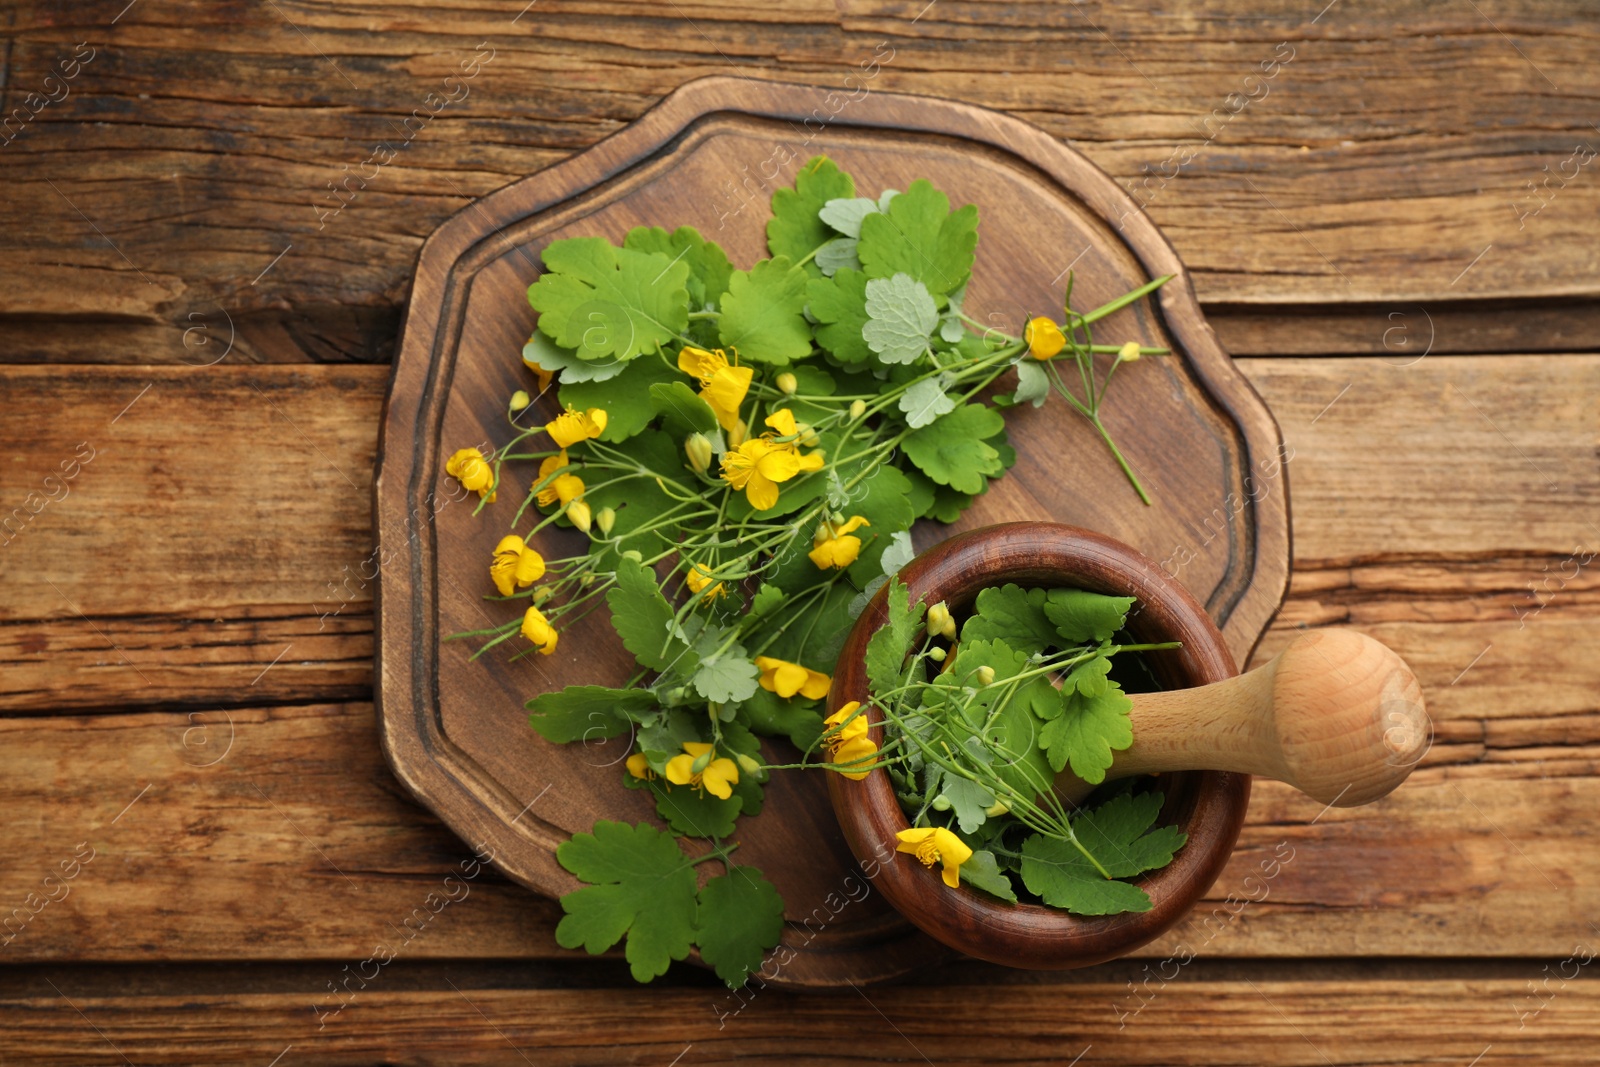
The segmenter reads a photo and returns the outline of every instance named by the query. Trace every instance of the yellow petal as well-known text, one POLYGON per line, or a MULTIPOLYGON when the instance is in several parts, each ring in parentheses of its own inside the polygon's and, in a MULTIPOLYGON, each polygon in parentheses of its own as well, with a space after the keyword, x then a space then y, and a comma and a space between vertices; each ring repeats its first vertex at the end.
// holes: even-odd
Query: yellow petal
POLYGON ((798 432, 796 420, 791 410, 787 408, 777 410, 764 420, 764 424, 774 430, 779 436, 788 437, 796 436, 798 432))
POLYGON ((680 370, 702 381, 709 379, 720 370, 728 368, 728 362, 725 355, 721 350, 711 351, 692 346, 686 346, 680 351, 678 365, 680 370))
MULTIPOLYGON (((850 701, 843 705, 824 720, 826 726, 836 727, 850 719, 861 706, 859 701, 850 701)), ((866 716, 856 716, 857 720, 864 720, 866 716)))
POLYGON ((688 754, 681 754, 671 758, 667 763, 664 770, 666 778, 675 785, 686 785, 690 783, 693 777, 692 766, 696 757, 688 754))
POLYGON ((758 473, 765 478, 773 482, 782 482, 794 477, 802 468, 802 459, 792 451, 783 449, 775 449, 768 452, 757 460, 755 466, 758 473))
POLYGON ((756 473, 750 478, 746 487, 747 498, 752 508, 757 511, 763 511, 775 506, 779 499, 780 491, 776 483, 756 473))
POLYGON ((838 537, 851 534, 857 529, 864 526, 871 526, 870 522, 862 516, 857 515, 851 517, 847 522, 835 528, 834 535, 838 537))
POLYGON ((738 411, 746 396, 753 377, 753 370, 743 367, 728 367, 718 371, 710 377, 699 394, 714 411, 722 428, 732 432, 739 420, 738 411))
POLYGON ((799 457, 799 469, 808 472, 817 471, 824 467, 826 460, 824 451, 819 449, 799 457))
POLYGON ((832 756, 832 762, 844 766, 853 766, 853 769, 838 771, 845 777, 857 781, 865 779, 875 768, 877 762, 871 758, 879 751, 877 745, 869 737, 851 737, 837 747, 832 756))
POLYGON ((697 758, 702 755, 713 750, 714 746, 710 743, 696 742, 684 742, 683 746, 685 753, 689 754, 692 758, 697 758))
POLYGON ((518 554, 515 575, 517 584, 524 587, 531 584, 544 575, 546 567, 542 555, 534 550, 525 548, 518 554))
POLYGON ((898 832, 896 836, 898 841, 897 851, 905 853, 915 853, 920 844, 933 837, 936 828, 928 827, 910 828, 898 832))
POLYGON ((633 777, 643 779, 654 777, 654 773, 650 767, 647 758, 641 753, 634 753, 627 758, 625 766, 627 770, 633 777))
POLYGON ((523 539, 513 533, 505 536, 499 541, 494 550, 495 556, 504 553, 519 553, 526 547, 523 539))
POLYGON ((800 689, 801 696, 814 700, 826 697, 831 687, 831 676, 809 669, 805 669, 806 678, 800 689))
POLYGON ((723 800, 729 799, 732 792, 731 786, 739 781, 738 767, 733 761, 725 757, 712 760, 702 774, 702 784, 706 791, 723 800))

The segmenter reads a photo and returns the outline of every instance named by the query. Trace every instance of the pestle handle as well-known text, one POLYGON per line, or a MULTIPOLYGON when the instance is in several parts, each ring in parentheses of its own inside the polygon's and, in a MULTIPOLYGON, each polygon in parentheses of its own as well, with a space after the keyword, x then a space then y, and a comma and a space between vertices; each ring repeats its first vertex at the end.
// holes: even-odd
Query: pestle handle
MULTIPOLYGON (((1107 778, 1192 769, 1234 771, 1276 779, 1296 787, 1321 803, 1347 807, 1375 801, 1402 783, 1431 743, 1431 730, 1416 677, 1400 657, 1377 640, 1349 629, 1327 629, 1302 634, 1274 659, 1249 673, 1198 688, 1132 695, 1133 746, 1116 755, 1107 778)), ((1081 800, 1092 788, 1068 772, 1057 777, 1057 792, 1072 801, 1081 800)))

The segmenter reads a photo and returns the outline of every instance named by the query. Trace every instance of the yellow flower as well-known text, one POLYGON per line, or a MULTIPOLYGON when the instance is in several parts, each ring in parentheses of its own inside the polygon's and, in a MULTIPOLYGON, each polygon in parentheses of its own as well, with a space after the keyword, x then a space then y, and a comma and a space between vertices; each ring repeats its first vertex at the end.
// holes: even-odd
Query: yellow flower
MULTIPOLYGON (((566 504, 582 496, 586 487, 582 479, 570 473, 561 473, 538 490, 537 501, 539 505, 566 504)), ((557 456, 548 457, 541 462, 538 477, 534 484, 544 483, 555 472, 570 465, 564 448, 557 456)))
POLYGON ((549 387, 554 377, 554 372, 546 370, 535 361, 524 355, 523 360, 526 367, 536 375, 540 393, 545 392, 549 387))
POLYGON ((860 712, 860 702, 852 701, 843 705, 824 721, 830 729, 821 739, 831 763, 843 765, 855 765, 857 769, 840 771, 844 776, 853 780, 863 780, 877 764, 873 758, 879 749, 868 735, 869 725, 865 712, 860 712))
POLYGON ((592 407, 583 413, 569 407, 565 412, 547 424, 546 431, 558 446, 563 449, 585 440, 599 437, 605 430, 608 420, 606 410, 592 407))
POLYGON ((703 594, 703 601, 708 604, 715 599, 726 595, 725 583, 718 581, 713 584, 709 573, 701 570, 696 564, 691 566, 685 578, 685 582, 692 594, 703 594))
POLYGON ((750 505, 758 512, 775 506, 779 497, 779 484, 796 476, 801 470, 801 459, 792 448, 776 445, 763 437, 742 443, 735 449, 724 454, 721 475, 736 490, 745 490, 750 505))
POLYGON ((556 649, 558 641, 558 633, 537 607, 529 607, 526 611, 520 630, 521 635, 535 644, 541 654, 549 655, 556 649))
POLYGON ((852 533, 861 526, 870 526, 870 522, 858 515, 838 525, 826 519, 819 525, 814 535, 814 547, 808 554, 813 563, 821 569, 841 569, 850 565, 858 558, 861 545, 861 540, 852 533))
POLYGON ((771 657, 756 656, 754 662, 761 672, 759 683, 762 688, 787 699, 798 693, 809 699, 819 699, 826 696, 831 685, 830 676, 795 663, 771 657))
POLYGON ((738 411, 746 396, 753 377, 752 369, 731 364, 722 348, 711 351, 687 345, 680 352, 678 368, 699 381, 701 388, 699 394, 713 410, 724 431, 733 431, 739 420, 738 411))
POLYGON ((446 464, 446 474, 456 478, 466 490, 478 492, 481 497, 493 503, 496 495, 492 488, 494 481, 494 472, 480 451, 474 447, 455 451, 446 464))
POLYGON ((716 757, 713 744, 697 742, 683 742, 684 753, 673 757, 665 766, 667 780, 676 785, 688 785, 725 800, 731 796, 731 786, 739 781, 738 766, 726 757, 716 757))
POLYGON ((657 777, 643 753, 634 753, 627 758, 625 765, 629 774, 638 779, 653 780, 657 777))
POLYGON ((947 887, 956 888, 959 884, 959 867, 972 856, 972 850, 951 831, 942 827, 911 828, 898 832, 897 851, 914 855, 925 867, 931 867, 937 862, 943 864, 942 878, 947 887))
POLYGON ((1029 346, 1028 354, 1034 359, 1042 361, 1052 359, 1065 347, 1066 339, 1058 324, 1047 317, 1040 316, 1030 320, 1025 327, 1024 340, 1029 346))
POLYGON ((524 588, 536 581, 545 573, 545 563, 540 553, 526 546, 522 538, 513 534, 503 538, 496 547, 490 569, 491 578, 502 596, 511 596, 516 588, 524 588))
POLYGON ((1129 341, 1124 344, 1119 351, 1117 359, 1121 362, 1131 362, 1139 360, 1142 354, 1139 345, 1137 341, 1129 341))

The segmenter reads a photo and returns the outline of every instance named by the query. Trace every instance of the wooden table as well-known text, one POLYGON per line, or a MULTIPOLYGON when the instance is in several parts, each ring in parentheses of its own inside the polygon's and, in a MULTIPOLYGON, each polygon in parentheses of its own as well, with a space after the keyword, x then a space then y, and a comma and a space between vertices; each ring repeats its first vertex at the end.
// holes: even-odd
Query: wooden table
POLYGON ((1600 533, 1600 281, 1600 78, 1593 8, 1480 0, 1460 4, 1201 6, 794 0, 788 4, 571 2, 174 4, 168 0, 19 1, 6 10, 0 238, 0 733, 0 1055, 5 1063, 713 1063, 758 1056, 825 1061, 1296 1064, 1591 1063, 1600 1017, 1599 851, 1600 533), (1071 141, 1143 200, 1190 267, 1216 331, 1275 411, 1290 449, 1296 575, 1260 659, 1305 626, 1354 625, 1394 645, 1418 670, 1436 723, 1435 745, 1405 788, 1376 806, 1330 812, 1276 784, 1258 783, 1240 849, 1201 910, 1136 958, 1078 973, 1025 974, 970 964, 832 997, 764 991, 737 1001, 692 967, 638 989, 619 960, 576 957, 553 944, 557 908, 485 870, 334 1015, 332 989, 373 955, 469 852, 405 794, 380 759, 373 720, 371 468, 388 367, 419 243, 440 221, 482 194, 615 132, 684 80, 724 72, 815 83, 819 94, 883 89, 949 96, 1011 112, 1071 141), (406 149, 342 199, 329 188, 371 170, 374 145, 410 135, 406 149))

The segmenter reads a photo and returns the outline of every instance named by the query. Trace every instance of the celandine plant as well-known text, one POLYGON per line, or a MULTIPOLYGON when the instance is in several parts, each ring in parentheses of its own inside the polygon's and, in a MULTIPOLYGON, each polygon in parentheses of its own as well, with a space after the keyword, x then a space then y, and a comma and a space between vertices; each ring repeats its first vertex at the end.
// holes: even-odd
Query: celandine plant
POLYGON ((487 567, 499 601, 526 606, 500 626, 467 634, 484 640, 476 655, 521 636, 542 655, 556 652, 562 630, 604 600, 617 633, 639 667, 626 687, 573 686, 529 700, 533 729, 556 744, 630 735, 625 782, 651 794, 669 830, 604 821, 559 847, 558 860, 587 885, 564 898, 558 942, 600 953, 627 936, 626 955, 636 979, 647 981, 695 948, 727 983, 740 985, 782 933, 782 899, 756 868, 733 864, 735 819, 759 812, 768 774, 759 738, 785 736, 806 755, 796 764, 864 777, 877 760, 905 759, 909 747, 876 753, 860 719, 825 723, 820 712, 839 645, 869 596, 912 557, 909 529, 919 517, 951 522, 1014 462, 1000 408, 1060 396, 1095 426, 1141 497, 1145 495, 1098 418, 1105 392, 1119 366, 1165 349, 1093 344, 1092 324, 1159 287, 1164 277, 1090 312, 1034 317, 1019 338, 981 327, 961 307, 977 244, 977 208, 952 209, 946 196, 924 180, 868 198, 828 159, 817 157, 772 198, 768 257, 741 271, 694 229, 635 228, 619 247, 598 236, 552 241, 527 296, 540 317, 522 358, 545 391, 557 380, 562 413, 541 426, 522 425, 531 400, 520 390, 509 404, 514 437, 487 456, 475 448, 454 452, 445 469, 488 505, 507 484, 509 463, 538 467, 487 567), (585 552, 549 560, 532 545, 549 526, 576 528, 588 537, 585 552), (723 871, 701 884, 693 867, 709 861, 723 871), (691 857, 677 836, 709 840, 691 857))

